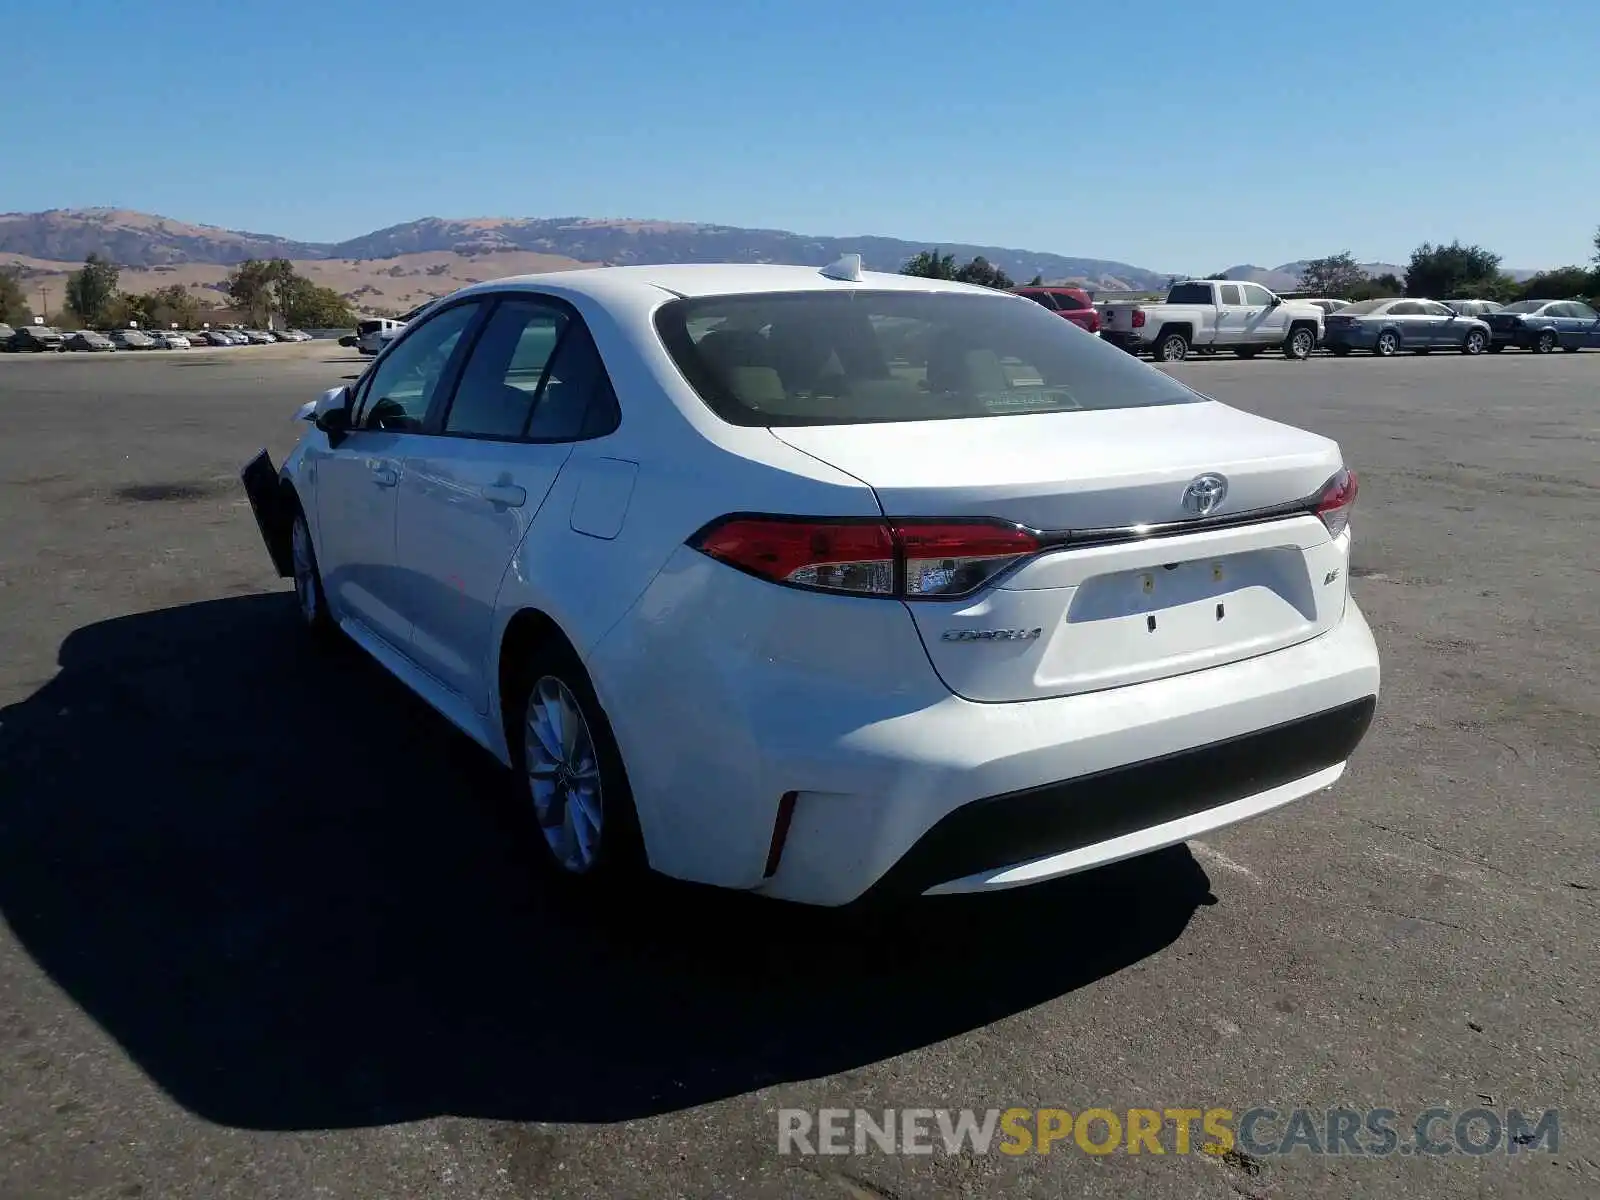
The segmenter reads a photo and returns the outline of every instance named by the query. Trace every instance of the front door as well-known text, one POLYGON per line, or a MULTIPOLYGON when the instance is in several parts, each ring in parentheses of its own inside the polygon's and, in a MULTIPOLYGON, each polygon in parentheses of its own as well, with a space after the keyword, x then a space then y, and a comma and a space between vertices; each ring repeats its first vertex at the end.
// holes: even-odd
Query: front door
POLYGON ((1588 305, 1580 302, 1570 302, 1568 306, 1574 313, 1578 323, 1577 338, 1573 344, 1578 347, 1600 349, 1600 314, 1588 305))
POLYGON ((1244 302, 1250 315, 1246 319, 1245 341, 1256 346, 1272 346, 1282 343, 1287 335, 1287 314, 1281 304, 1274 304, 1275 297, 1265 288, 1255 284, 1241 284, 1244 302))
POLYGON ((404 581, 397 574, 395 558, 397 499, 408 441, 420 436, 428 409, 453 360, 462 333, 481 307, 468 303, 449 309, 411 331, 374 365, 353 396, 351 428, 338 443, 316 457, 314 486, 319 528, 319 564, 332 609, 341 618, 355 619, 400 650, 409 646, 411 624, 404 581))
MULTIPOLYGON (((501 299, 471 348, 451 398, 430 420, 428 433, 408 443, 398 508, 397 555, 414 591, 411 656, 422 668, 484 712, 493 689, 495 604, 505 572, 551 490, 576 441, 601 431, 590 422, 590 404, 605 376, 582 318, 558 300, 522 296, 501 299)), ((560 511, 548 518, 567 522, 569 514, 560 511)))

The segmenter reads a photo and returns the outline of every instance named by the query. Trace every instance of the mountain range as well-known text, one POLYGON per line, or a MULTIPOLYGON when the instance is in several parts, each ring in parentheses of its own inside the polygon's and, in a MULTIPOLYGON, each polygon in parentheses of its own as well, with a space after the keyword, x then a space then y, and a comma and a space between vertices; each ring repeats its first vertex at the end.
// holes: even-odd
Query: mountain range
MULTIPOLYGON (((539 218, 422 218, 338 242, 311 242, 192 223, 123 209, 83 208, 0 214, 0 267, 15 270, 45 300, 92 251, 120 265, 124 290, 136 291, 172 284, 219 294, 230 266, 250 258, 285 257, 316 283, 334 288, 359 307, 406 309, 465 285, 507 275, 597 265, 732 261, 821 265, 845 253, 860 253, 868 269, 894 271, 930 243, 880 236, 837 237, 696 223, 577 217, 539 218)), ((935 248, 962 261, 981 255, 1021 283, 1039 275, 1049 282, 1078 284, 1102 292, 1161 290, 1174 274, 1117 261, 993 246, 943 242, 935 248)), ((1297 287, 1304 260, 1267 268, 1241 263, 1223 274, 1285 292, 1297 287)), ((1369 274, 1405 273, 1396 263, 1364 263, 1369 274)))
MULTIPOLYGON (((196 264, 233 264, 249 258, 280 257, 296 261, 368 261, 442 252, 473 259, 516 251, 566 259, 576 264, 742 261, 823 265, 845 253, 860 253, 868 269, 893 271, 930 244, 880 236, 838 237, 695 223, 577 217, 444 219, 430 216, 336 243, 316 243, 195 224, 127 210, 95 208, 0 214, 0 256, 79 264, 89 252, 101 253, 125 268, 152 268, 196 264)), ((963 261, 981 255, 1013 277, 1025 281, 1037 274, 1051 280, 1073 280, 1110 290, 1161 287, 1170 274, 1115 261, 1003 247, 947 243, 937 248, 963 261)))

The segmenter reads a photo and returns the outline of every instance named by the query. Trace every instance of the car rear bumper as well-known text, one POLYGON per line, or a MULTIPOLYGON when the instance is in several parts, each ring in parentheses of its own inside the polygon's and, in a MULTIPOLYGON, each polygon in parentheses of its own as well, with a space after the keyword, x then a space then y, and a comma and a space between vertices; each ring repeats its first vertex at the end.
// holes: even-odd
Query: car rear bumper
POLYGON ((1352 349, 1370 350, 1376 345, 1378 330, 1363 330, 1359 328, 1334 327, 1325 329, 1319 345, 1323 348, 1330 349, 1337 347, 1352 349))
POLYGON ((1336 782, 1371 721, 1380 682, 1377 652, 1365 620, 1352 601, 1342 625, 1309 643, 1229 666, 1102 693, 1009 705, 977 705, 954 699, 878 732, 885 756, 899 761, 889 783, 855 796, 799 794, 777 870, 758 890, 774 897, 830 905, 868 899, 1003 889, 1041 881, 1146 853, 1264 813, 1336 782))
POLYGON ((651 864, 666 875, 831 907, 871 897, 1012 887, 1144 853, 1250 817, 1332 784, 1366 729, 1380 682, 1378 649, 1353 599, 1336 627, 1309 641, 1225 666, 1084 694, 1016 703, 982 703, 956 697, 937 680, 904 605, 779 590, 683 550, 586 660, 623 752, 651 864))
POLYGON ((1136 352, 1150 349, 1149 345, 1138 332, 1114 331, 1102 328, 1100 335, 1103 339, 1127 351, 1136 352))

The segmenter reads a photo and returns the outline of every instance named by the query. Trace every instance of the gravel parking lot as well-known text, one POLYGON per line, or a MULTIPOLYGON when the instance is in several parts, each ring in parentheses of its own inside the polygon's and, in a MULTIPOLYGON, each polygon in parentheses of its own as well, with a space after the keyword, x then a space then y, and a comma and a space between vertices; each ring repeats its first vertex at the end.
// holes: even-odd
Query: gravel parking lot
POLYGON ((582 910, 527 877, 507 843, 493 764, 356 652, 314 653, 294 625, 288 588, 271 574, 235 473, 263 443, 279 462, 299 432, 291 411, 363 364, 328 342, 201 354, 0 357, 0 1119, 0 1197, 797 1196, 1503 1197, 1600 1195, 1600 556, 1600 355, 1188 361, 1173 372, 1219 398, 1338 437, 1361 477, 1354 587, 1384 650, 1385 688, 1375 728, 1337 789, 1190 847, 1006 897, 928 901, 896 914, 845 918, 664 885, 632 909, 582 910), (1276 1108, 1389 1107, 1407 1123, 1426 1107, 1562 1110, 1556 1153, 1370 1157, 1087 1155, 1065 1140, 1048 1155, 778 1156, 778 1108, 1276 1108))

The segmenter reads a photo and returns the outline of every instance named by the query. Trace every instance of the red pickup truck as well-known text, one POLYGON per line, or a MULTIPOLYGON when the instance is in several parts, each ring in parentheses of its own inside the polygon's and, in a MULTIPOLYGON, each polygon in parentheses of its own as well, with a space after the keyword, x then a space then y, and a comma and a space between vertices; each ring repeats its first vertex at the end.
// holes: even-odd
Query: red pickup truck
POLYGON ((1028 298, 1055 312, 1092 334, 1099 334, 1101 327, 1101 318, 1087 293, 1080 288, 1060 286, 1024 286, 1011 289, 1017 294, 1028 298))

